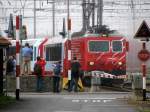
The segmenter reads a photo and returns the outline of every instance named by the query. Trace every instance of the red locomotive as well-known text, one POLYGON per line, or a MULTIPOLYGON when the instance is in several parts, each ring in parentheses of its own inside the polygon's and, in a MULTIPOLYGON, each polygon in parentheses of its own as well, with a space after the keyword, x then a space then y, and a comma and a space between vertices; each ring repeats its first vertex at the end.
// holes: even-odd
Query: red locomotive
MULTIPOLYGON (((76 56, 82 66, 82 69, 84 73, 85 74, 92 71, 103 71, 107 73, 109 73, 115 76, 124 75, 126 74, 126 51, 127 53, 126 43, 127 43, 124 37, 111 36, 107 37, 97 36, 92 35, 94 36, 90 36, 79 38, 75 38, 71 40, 71 49, 72 57, 76 56)), ((65 51, 64 66, 64 71, 66 75, 67 73, 68 68, 67 63, 67 49, 68 51, 67 42, 66 45, 65 51)))

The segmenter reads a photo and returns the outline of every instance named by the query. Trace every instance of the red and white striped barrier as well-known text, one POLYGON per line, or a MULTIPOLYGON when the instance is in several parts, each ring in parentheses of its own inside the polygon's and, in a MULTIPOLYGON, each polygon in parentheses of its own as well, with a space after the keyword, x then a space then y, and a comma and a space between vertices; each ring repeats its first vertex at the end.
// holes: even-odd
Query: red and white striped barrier
POLYGON ((92 77, 99 78, 105 78, 118 79, 123 79, 127 78, 127 75, 120 75, 118 76, 106 73, 102 73, 94 72, 96 73, 92 73, 92 77))

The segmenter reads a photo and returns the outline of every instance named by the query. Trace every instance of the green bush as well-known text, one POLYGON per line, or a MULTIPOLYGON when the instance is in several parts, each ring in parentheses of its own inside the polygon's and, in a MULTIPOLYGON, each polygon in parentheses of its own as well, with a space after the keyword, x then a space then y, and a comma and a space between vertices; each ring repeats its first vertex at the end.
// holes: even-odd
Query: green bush
POLYGON ((10 96, 8 96, 0 95, 0 108, 1 108, 10 104, 14 102, 15 102, 15 98, 14 98, 10 96))

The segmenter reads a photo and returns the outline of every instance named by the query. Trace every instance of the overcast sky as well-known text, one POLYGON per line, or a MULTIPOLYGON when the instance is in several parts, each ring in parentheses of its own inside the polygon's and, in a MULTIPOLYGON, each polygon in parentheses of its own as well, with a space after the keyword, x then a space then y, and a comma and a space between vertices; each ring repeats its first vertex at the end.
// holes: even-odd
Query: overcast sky
MULTIPOLYGON (((105 24, 109 26, 111 30, 117 30, 124 35, 128 37, 132 35, 136 32, 137 28, 141 23, 143 19, 149 20, 150 19, 149 15, 150 11, 150 1, 148 0, 133 0, 134 3, 134 7, 132 6, 131 2, 132 0, 104 0, 103 25, 104 24, 105 24), (132 8, 135 8, 133 12, 132 8)), ((33 5, 34 7, 33 1, 19 0, 7 0, 9 1, 0 0, 0 25, 1 23, 0 29, 3 30, 7 29, 8 27, 9 18, 9 14, 12 13, 14 18, 14 25, 15 23, 15 16, 19 14, 22 14, 24 18, 23 19, 23 24, 27 26, 27 32, 32 38, 33 36, 34 23, 33 14, 34 16, 33 9, 33 5)), ((51 3, 47 3, 47 1, 43 1, 37 1, 36 4, 37 9, 36 14, 36 32, 38 36, 50 35, 51 37, 52 33, 53 26, 52 13, 52 5, 51 3)), ((82 27, 82 12, 81 1, 77 0, 77 1, 72 2, 70 6, 70 16, 72 20, 72 28, 71 32, 73 32, 80 31, 82 27)), ((67 5, 65 1, 63 2, 56 0, 55 7, 55 28, 56 36, 58 35, 60 31, 62 31, 63 18, 67 19, 67 5)))

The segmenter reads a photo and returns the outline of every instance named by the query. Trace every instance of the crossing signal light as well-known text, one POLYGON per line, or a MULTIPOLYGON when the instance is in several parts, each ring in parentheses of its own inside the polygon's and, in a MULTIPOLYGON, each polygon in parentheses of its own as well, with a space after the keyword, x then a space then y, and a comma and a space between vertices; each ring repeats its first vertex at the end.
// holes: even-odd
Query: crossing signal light
POLYGON ((20 29, 20 38, 23 40, 27 39, 27 29, 25 25, 23 25, 20 29))
POLYGON ((65 19, 63 17, 63 27, 62 32, 59 32, 60 35, 64 38, 65 38, 67 33, 66 34, 66 30, 65 26, 66 28, 65 23, 65 19))
POLYGON ((27 39, 27 29, 25 25, 23 25, 23 28, 25 39, 27 39))
POLYGON ((10 14, 9 21, 8 29, 6 31, 5 29, 5 34, 6 32, 9 38, 13 38, 14 39, 15 38, 14 31, 13 20, 13 16, 14 15, 10 14))

